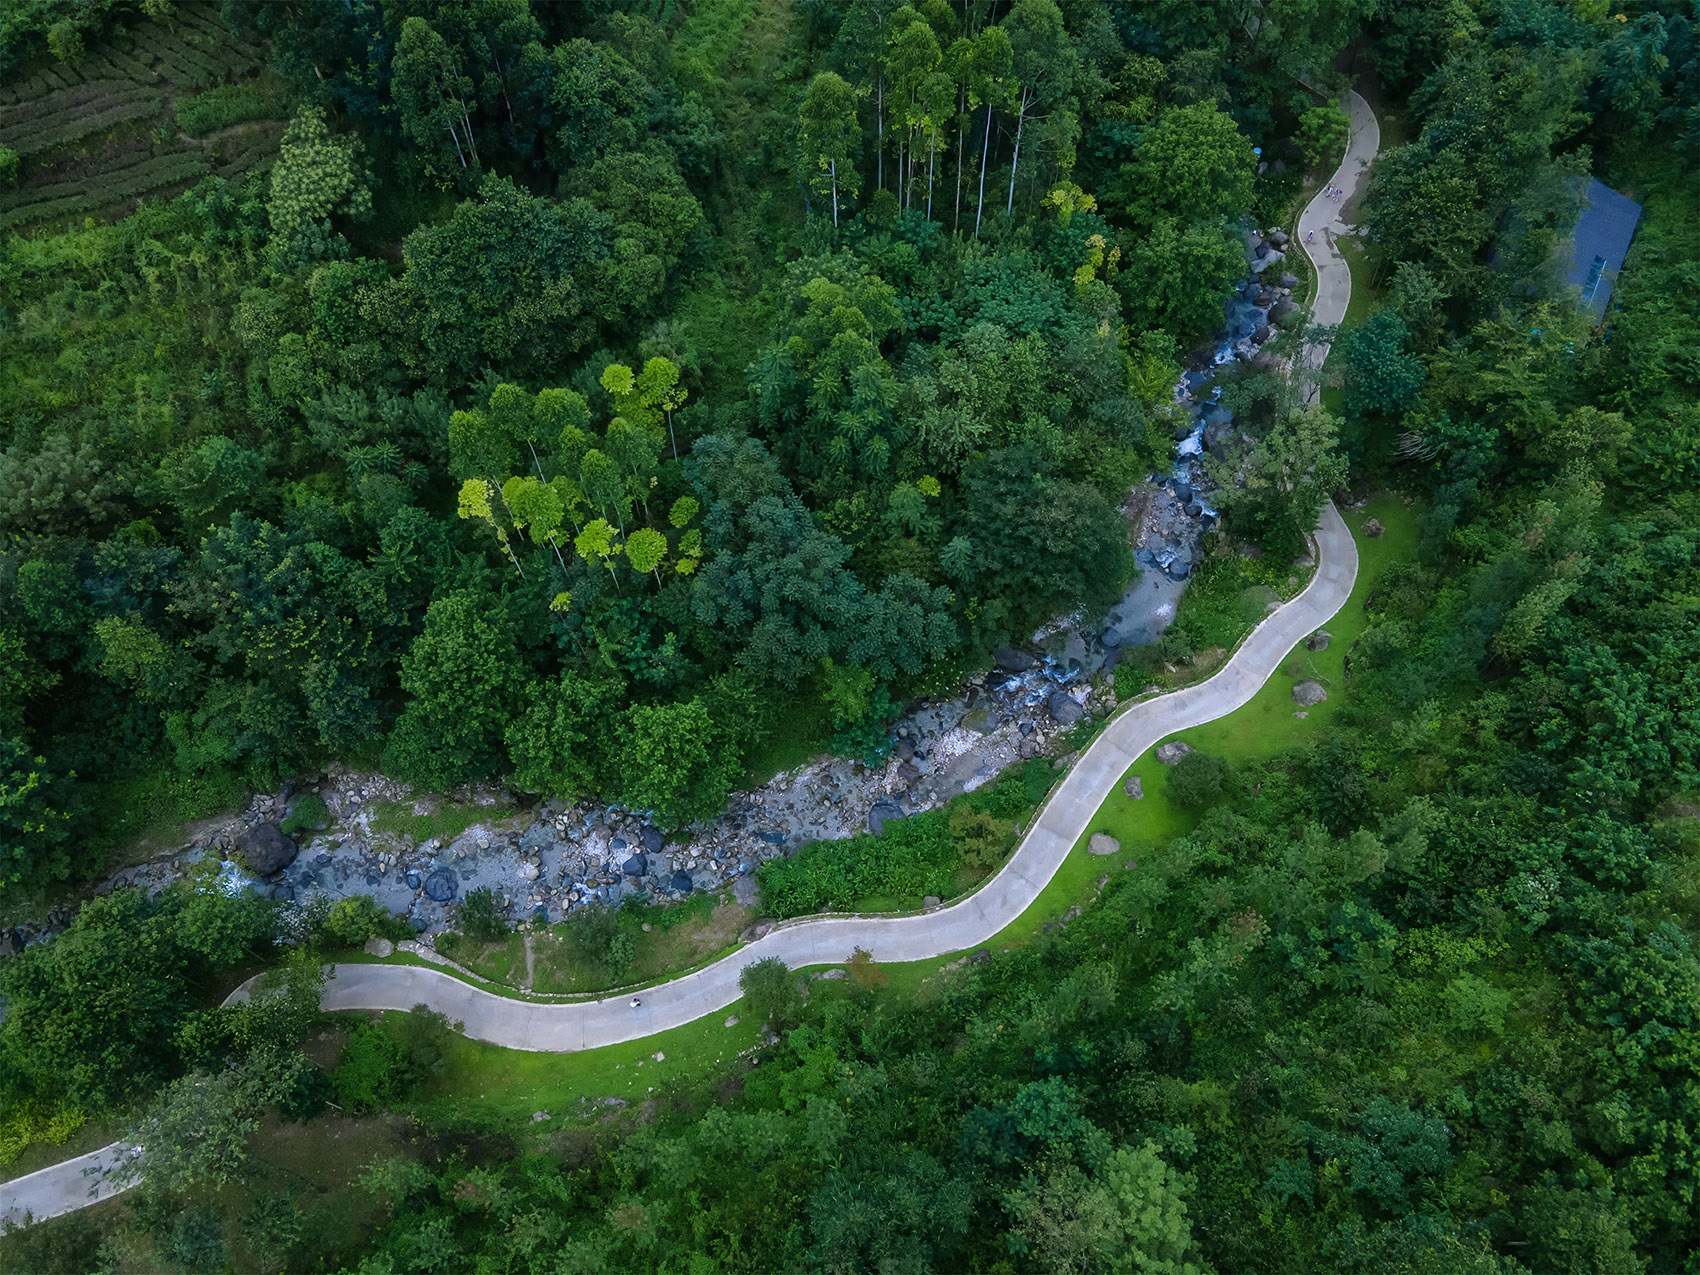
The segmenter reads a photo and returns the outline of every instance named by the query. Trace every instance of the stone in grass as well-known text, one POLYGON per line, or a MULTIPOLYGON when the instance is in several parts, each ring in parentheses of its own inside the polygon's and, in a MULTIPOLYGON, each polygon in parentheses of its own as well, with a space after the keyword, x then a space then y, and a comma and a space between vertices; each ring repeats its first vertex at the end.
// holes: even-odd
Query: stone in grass
POLYGON ((1104 856, 1119 853, 1121 846, 1117 839, 1104 833, 1094 833, 1089 840, 1089 852, 1094 855, 1104 856))
POLYGON ((363 949, 365 954, 381 958, 389 957, 394 951, 394 945, 390 940, 375 936, 367 940, 363 949))
POLYGON ((729 1015, 724 1021, 724 1027, 729 1028, 737 1026, 740 1020, 737 1015, 729 1015))
POLYGON ((1308 679, 1298 683, 1293 687, 1292 696, 1294 700, 1300 707, 1307 708, 1320 704, 1327 699, 1327 691, 1318 681, 1308 679))
POLYGON ((1304 644, 1306 649, 1313 652, 1326 650, 1329 646, 1331 639, 1331 634, 1325 630, 1318 630, 1307 638, 1304 644))
POLYGON ((1183 757, 1193 752, 1192 747, 1184 742, 1174 741, 1156 747, 1154 757, 1160 764, 1173 765, 1183 757))
POLYGON ((1144 795, 1141 777, 1137 775, 1130 775, 1124 783, 1124 793, 1129 797, 1135 800, 1142 800, 1144 795))
POLYGON ((1378 538, 1385 534, 1385 529, 1380 520, 1373 518, 1367 518, 1362 527, 1362 534, 1368 538, 1378 538))

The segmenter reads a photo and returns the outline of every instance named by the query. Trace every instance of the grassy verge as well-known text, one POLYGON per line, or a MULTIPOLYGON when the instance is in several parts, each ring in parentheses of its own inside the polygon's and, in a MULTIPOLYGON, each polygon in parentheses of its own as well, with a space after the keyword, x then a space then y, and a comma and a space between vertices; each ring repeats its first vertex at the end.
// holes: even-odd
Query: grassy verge
MULTIPOLYGON (((420 1107, 451 1103, 464 1107, 475 1104, 493 1116, 529 1119, 536 1110, 550 1111, 554 1121, 603 1111, 603 1099, 614 1098, 633 1105, 667 1093, 678 1084, 700 1082, 711 1069, 722 1067, 758 1041, 759 1025, 741 1012, 741 1004, 680 1027, 632 1042, 573 1053, 557 1054, 511 1050, 459 1037, 454 1040, 446 1069, 419 1096, 420 1107), (734 1026, 726 1026, 729 1017, 738 1018, 734 1026)), ((541 1133, 547 1129, 545 1122, 536 1122, 541 1133)))

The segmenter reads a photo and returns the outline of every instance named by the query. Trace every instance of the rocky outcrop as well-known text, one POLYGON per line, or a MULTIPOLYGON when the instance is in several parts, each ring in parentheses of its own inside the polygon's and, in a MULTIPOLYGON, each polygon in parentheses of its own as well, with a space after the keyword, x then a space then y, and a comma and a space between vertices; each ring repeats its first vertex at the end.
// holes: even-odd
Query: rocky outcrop
POLYGON ((251 872, 260 877, 268 877, 284 870, 293 863, 298 853, 298 846, 274 823, 267 822, 258 824, 244 832, 238 840, 238 851, 251 872))
POLYGON ((1173 741, 1156 747, 1154 754, 1156 760, 1161 764, 1170 765, 1174 764, 1194 751, 1190 745, 1179 741, 1173 741))
POLYGON ((1316 680, 1304 680, 1293 686, 1292 699, 1303 708, 1310 708, 1323 702, 1328 698, 1326 689, 1316 680))

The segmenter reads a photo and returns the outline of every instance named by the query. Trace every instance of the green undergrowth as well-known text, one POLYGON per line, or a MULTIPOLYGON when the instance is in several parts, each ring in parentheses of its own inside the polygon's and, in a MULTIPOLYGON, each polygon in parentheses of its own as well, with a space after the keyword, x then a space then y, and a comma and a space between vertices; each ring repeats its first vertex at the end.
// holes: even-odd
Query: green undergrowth
POLYGON ((373 805, 370 818, 371 831, 410 837, 417 843, 433 838, 447 845, 477 823, 505 820, 515 813, 511 807, 497 805, 487 806, 469 805, 427 799, 425 813, 416 813, 419 802, 380 802, 373 805))
POLYGON ((830 911, 915 910, 927 896, 948 899, 969 890, 999 866, 1018 841, 1017 823, 1029 816, 1057 777, 1048 758, 1028 760, 989 786, 954 798, 941 808, 885 824, 881 836, 866 835, 805 845, 795 857, 765 863, 758 873, 764 911, 769 916, 784 918, 830 911))

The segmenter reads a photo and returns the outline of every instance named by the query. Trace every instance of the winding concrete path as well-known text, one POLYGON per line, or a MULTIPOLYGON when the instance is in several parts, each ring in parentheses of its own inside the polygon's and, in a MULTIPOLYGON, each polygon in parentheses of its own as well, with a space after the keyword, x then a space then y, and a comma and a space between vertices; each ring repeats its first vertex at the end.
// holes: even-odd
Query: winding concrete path
MULTIPOLYGON (((1360 195, 1370 166, 1379 151, 1379 123, 1364 97, 1350 89, 1343 100, 1351 124, 1347 148, 1339 168, 1301 214, 1297 234, 1316 270, 1317 284, 1311 309, 1313 323, 1332 329, 1344 320, 1352 292, 1351 270, 1337 240, 1352 229, 1343 220, 1343 208, 1360 195), (1327 198, 1328 185, 1346 192, 1338 201, 1327 198)), ((1310 341, 1302 350, 1303 372, 1307 380, 1307 404, 1319 401, 1322 367, 1330 348, 1331 340, 1310 341)))
MULTIPOLYGON (((322 1003, 327 1010, 406 1010, 421 1002, 463 1024, 470 1037, 525 1051, 573 1051, 626 1042, 690 1023, 740 999, 739 974, 749 964, 774 956, 793 967, 844 963, 858 946, 886 963, 926 959, 981 946, 1011 924, 1033 903, 1089 828, 1103 801, 1138 757, 1169 736, 1227 715, 1251 700, 1297 643, 1335 615, 1350 596, 1358 566, 1356 545, 1341 516, 1328 504, 1316 534, 1318 567, 1306 589, 1263 621, 1213 677, 1197 685, 1136 704, 1118 714, 1069 770, 1008 862, 988 883, 962 901, 926 914, 895 917, 831 916, 788 922, 712 965, 642 992, 640 1008, 631 1008, 629 994, 597 1000, 537 1003, 492 994, 438 969, 407 965, 339 964, 329 972, 322 1003)), ((1379 127, 1366 101, 1351 91, 1345 100, 1352 124, 1346 156, 1330 183, 1347 191, 1338 205, 1319 194, 1301 215, 1298 238, 1315 229, 1317 242, 1305 245, 1319 276, 1312 318, 1330 328, 1343 320, 1351 290, 1351 273, 1336 241, 1346 230, 1339 208, 1358 193, 1379 145, 1379 127)), ((0 1184, 0 1223, 47 1219, 81 1208, 134 1186, 132 1143, 123 1142, 0 1184)), ((1308 369, 1319 372, 1330 343, 1310 342, 1301 353, 1308 369)), ((232 994, 232 1001, 248 996, 252 980, 232 994)))
POLYGON ((859 946, 884 964, 931 958, 984 945, 1027 910, 1089 828, 1106 796, 1141 755, 1171 734, 1227 715, 1251 700, 1295 645, 1337 613, 1351 592, 1357 573, 1356 543, 1337 511, 1329 504, 1317 533, 1318 569, 1305 589, 1261 623, 1215 676, 1194 686, 1136 704, 1117 715, 1064 776, 1008 863, 980 889, 957 903, 924 914, 888 917, 832 916, 791 921, 707 967, 641 992, 641 1006, 632 1008, 629 994, 597 1000, 543 1003, 520 1001, 484 990, 441 970, 411 965, 343 964, 325 986, 326 1009, 406 1009, 421 1002, 464 1024, 467 1035, 512 1049, 574 1051, 625 1042, 687 1024, 739 1000, 739 974, 748 964, 774 957, 793 967, 845 963, 859 946))

